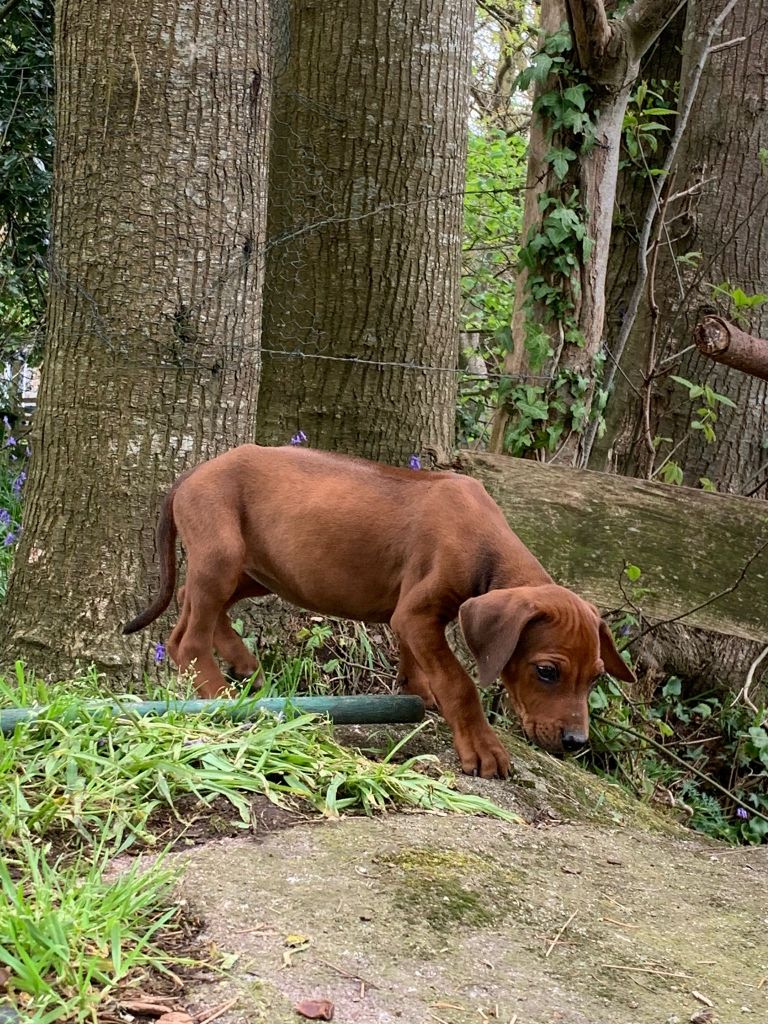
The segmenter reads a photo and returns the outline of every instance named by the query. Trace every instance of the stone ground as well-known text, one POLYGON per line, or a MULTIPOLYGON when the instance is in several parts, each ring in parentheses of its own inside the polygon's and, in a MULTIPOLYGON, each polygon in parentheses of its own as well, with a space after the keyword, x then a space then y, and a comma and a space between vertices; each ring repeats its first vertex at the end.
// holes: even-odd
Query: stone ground
MULTIPOLYGON (((484 818, 415 814, 333 821, 277 820, 270 831, 245 838, 222 837, 173 856, 185 866, 180 895, 205 919, 204 938, 228 958, 231 966, 221 980, 198 985, 188 993, 190 1013, 238 999, 219 1020, 224 1024, 297 1024, 294 1003, 303 998, 326 998, 334 1004, 337 1024, 670 1024, 766 1024, 768 1014, 768 849, 731 848, 705 841, 572 764, 560 762, 511 739, 514 774, 510 782, 463 781, 462 786, 520 811, 531 824, 515 825, 484 818)), ((360 741, 362 732, 343 737, 360 741)))

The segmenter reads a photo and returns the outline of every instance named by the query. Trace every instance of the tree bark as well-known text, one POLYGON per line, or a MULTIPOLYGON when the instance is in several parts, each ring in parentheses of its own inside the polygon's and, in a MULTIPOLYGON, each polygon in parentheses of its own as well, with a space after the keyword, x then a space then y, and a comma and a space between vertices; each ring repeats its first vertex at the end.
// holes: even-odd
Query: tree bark
MULTIPOLYGON (((585 381, 583 393, 559 395, 569 408, 565 418, 557 417, 564 425, 556 453, 559 462, 580 463, 584 432, 599 382, 598 357, 602 347, 605 310, 605 287, 624 115, 630 91, 639 71, 641 58, 680 5, 680 0, 637 0, 622 17, 607 19, 603 0, 546 0, 542 4, 542 24, 547 30, 569 18, 578 62, 592 91, 587 106, 593 117, 594 144, 579 156, 573 181, 584 211, 584 224, 592 249, 574 270, 569 285, 574 302, 574 321, 580 342, 571 344, 558 317, 547 326, 551 337, 551 354, 540 369, 544 377, 585 381)), ((529 155, 529 183, 540 183, 526 195, 525 227, 534 232, 542 223, 543 215, 538 202, 541 193, 557 185, 545 155, 548 145, 545 125, 539 125, 529 155)), ((521 273, 512 332, 512 348, 504 368, 511 375, 524 375, 533 369, 525 344, 525 312, 522 305, 527 293, 526 280, 521 273)), ((514 398, 497 413, 491 443, 492 451, 503 451, 507 427, 516 415, 514 398)), ((534 313, 546 325, 546 311, 539 302, 534 313)), ((547 458, 547 449, 539 446, 538 455, 547 458)), ((548 397, 554 398, 557 384, 553 383, 548 397)), ((549 445, 549 457, 556 445, 549 445)))
MULTIPOLYGON (((658 249, 652 301, 645 294, 621 364, 629 379, 617 378, 610 429, 591 463, 599 469, 613 453, 613 466, 623 473, 653 476, 669 455, 681 468, 684 482, 693 486, 706 477, 720 490, 753 494, 756 482, 763 487, 757 493, 768 495, 761 471, 765 458, 764 439, 768 434, 768 384, 712 361, 697 349, 688 350, 694 325, 704 312, 719 312, 728 318, 736 308, 749 332, 763 337, 768 331, 768 305, 759 303, 738 308, 727 296, 740 288, 743 298, 766 291, 765 254, 768 250, 767 190, 759 153, 768 147, 768 97, 761 59, 768 44, 768 0, 757 0, 749 4, 737 4, 706 62, 675 165, 674 191, 685 198, 669 209, 671 246, 663 237, 658 249), (732 400, 734 407, 717 404, 716 443, 708 443, 701 430, 691 427, 701 402, 691 402, 669 373, 708 387, 732 400), (656 373, 648 401, 645 394, 648 372, 656 373), (653 453, 649 442, 657 437, 668 439, 653 453), (652 352, 652 313, 659 325, 652 352), (717 47, 734 39, 736 44, 717 47)), ((685 33, 683 83, 687 80, 699 42, 724 6, 722 0, 705 0, 689 6, 685 33)))
POLYGON ((20 657, 36 670, 58 676, 90 663, 125 681, 145 664, 150 641, 145 633, 126 641, 120 627, 146 601, 156 577, 153 535, 159 498, 176 475, 186 467, 251 438, 260 365, 258 344, 264 239, 269 66, 265 4, 224 0, 215 6, 194 0, 61 0, 57 14, 55 51, 57 97, 49 323, 21 539, 3 616, 2 649, 5 662, 20 657))
POLYGON ((460 255, 472 14, 470 0, 398 0, 382 5, 370 0, 335 0, 321 4, 298 0, 290 5, 287 65, 276 81, 272 124, 268 251, 264 317, 264 367, 257 421, 257 436, 262 443, 285 443, 301 429, 313 445, 403 464, 412 453, 433 454, 439 461, 453 444, 458 346, 460 255))

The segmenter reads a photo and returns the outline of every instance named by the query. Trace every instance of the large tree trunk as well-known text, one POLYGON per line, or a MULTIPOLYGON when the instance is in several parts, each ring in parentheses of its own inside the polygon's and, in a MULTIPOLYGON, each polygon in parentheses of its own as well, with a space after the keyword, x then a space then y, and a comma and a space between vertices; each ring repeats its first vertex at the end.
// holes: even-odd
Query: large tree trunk
POLYGON ((3 617, 2 645, 6 661, 18 657, 51 674, 91 662, 123 679, 142 665, 149 646, 146 634, 127 642, 120 635, 120 627, 146 600, 154 581, 153 532, 159 497, 179 470, 252 436, 260 362, 258 344, 265 220, 268 53, 265 5, 222 2, 61 0, 56 25, 57 129, 48 335, 23 530, 3 617))
MULTIPOLYGON (((764 438, 768 435, 768 383, 711 361, 695 349, 671 362, 669 358, 692 344, 692 328, 704 310, 717 310, 733 319, 734 310, 724 293, 712 289, 726 283, 748 295, 766 292, 765 253, 768 249, 767 193, 760 153, 768 149, 768 104, 762 56, 768 46, 768 0, 737 5, 716 42, 740 40, 709 55, 679 150, 672 188, 675 193, 689 193, 670 209, 672 250, 663 238, 658 251, 652 298, 658 309, 658 330, 653 353, 652 309, 646 292, 624 354, 623 367, 630 381, 617 377, 612 430, 592 459, 595 466, 605 465, 612 449, 618 471, 645 476, 657 475, 668 457, 681 468, 684 481, 692 485, 707 477, 718 489, 745 494, 766 486, 764 438), (732 400, 734 408, 717 403, 716 442, 708 442, 703 430, 692 427, 703 401, 690 401, 686 390, 668 378, 669 373, 709 387, 732 400), (654 370, 660 372, 645 403, 645 377, 654 370), (658 452, 652 451, 654 438, 670 439, 656 444, 658 452)), ((723 7, 722 0, 690 2, 685 35, 683 83, 689 78, 694 55, 708 26, 723 7)), ((768 303, 735 310, 751 333, 764 336, 768 331, 768 303)))
POLYGON ((264 316, 264 366, 257 422, 259 441, 284 444, 301 429, 313 445, 401 463, 413 452, 443 456, 453 443, 458 341, 460 254, 472 14, 471 0, 394 0, 386 5, 369 0, 336 0, 320 4, 297 0, 291 4, 287 64, 276 80, 272 127, 267 274, 264 316))

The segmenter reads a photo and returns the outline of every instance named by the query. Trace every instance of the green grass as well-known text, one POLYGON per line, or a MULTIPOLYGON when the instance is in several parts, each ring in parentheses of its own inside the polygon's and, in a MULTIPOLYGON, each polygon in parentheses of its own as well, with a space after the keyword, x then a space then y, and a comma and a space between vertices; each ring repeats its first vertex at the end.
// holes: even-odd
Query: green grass
MULTIPOLYGON (((486 814, 509 820, 520 820, 482 798, 455 791, 451 777, 434 775, 434 757, 424 756, 394 763, 400 744, 379 762, 336 743, 326 722, 305 714, 265 715, 253 723, 234 723, 221 716, 185 716, 177 713, 144 719, 131 714, 132 697, 121 698, 121 709, 78 715, 83 702, 105 697, 105 684, 95 673, 51 686, 18 667, 15 679, 0 679, 0 707, 30 706, 47 709, 44 717, 19 726, 0 745, 0 842, 5 866, 0 870, 0 961, 12 972, 8 988, 11 1000, 31 1022, 94 1020, 95 1011, 135 969, 150 965, 161 971, 169 962, 169 954, 153 939, 174 920, 172 877, 159 865, 142 872, 137 866, 107 882, 103 872, 116 852, 155 846, 172 817, 182 834, 188 819, 216 802, 217 814, 226 801, 234 822, 246 829, 250 824, 254 797, 263 796, 278 804, 314 810, 332 817, 345 813, 377 813, 399 808, 486 814)), ((170 695, 162 689, 147 696, 162 698, 170 695)))
POLYGON ((177 911, 173 904, 174 873, 160 866, 144 872, 138 859, 111 881, 104 877, 111 855, 104 845, 93 854, 79 853, 72 859, 52 858, 48 845, 37 846, 26 840, 18 843, 18 857, 0 863, 0 964, 11 972, 7 989, 23 1019, 40 1024, 57 1021, 94 1019, 94 1009, 136 970, 150 968, 163 971, 171 957, 156 941, 158 936, 173 929, 177 911))

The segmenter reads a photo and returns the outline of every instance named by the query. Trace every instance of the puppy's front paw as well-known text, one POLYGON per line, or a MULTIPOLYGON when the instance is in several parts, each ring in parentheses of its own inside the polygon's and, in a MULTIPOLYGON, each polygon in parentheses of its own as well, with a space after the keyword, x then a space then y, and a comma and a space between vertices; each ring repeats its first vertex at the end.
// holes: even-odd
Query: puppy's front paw
POLYGON ((505 778, 509 775, 510 761, 509 755, 490 726, 481 729, 457 733, 454 738, 457 752, 464 772, 469 775, 479 775, 485 778, 505 778))

